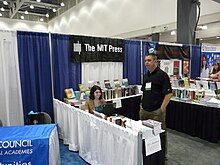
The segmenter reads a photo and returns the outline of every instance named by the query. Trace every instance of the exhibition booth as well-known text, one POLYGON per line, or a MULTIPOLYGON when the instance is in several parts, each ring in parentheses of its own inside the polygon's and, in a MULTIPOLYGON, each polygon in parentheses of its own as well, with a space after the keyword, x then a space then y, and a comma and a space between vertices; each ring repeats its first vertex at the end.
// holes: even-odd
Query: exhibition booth
POLYGON ((207 56, 207 67, 211 70, 214 63, 220 61, 219 47, 213 46, 200 46, 140 41, 84 36, 43 33, 18 31, 15 33, 3 32, 9 34, 10 41, 1 43, 2 49, 0 53, 2 59, 0 67, 1 71, 4 72, 5 78, 1 80, 3 85, 1 87, 2 91, 1 96, 5 102, 4 108, 6 109, 1 118, 4 126, 21 125, 25 124, 27 115, 30 111, 39 112, 46 112, 52 117, 54 122, 58 124, 58 130, 60 137, 64 143, 69 145, 69 150, 78 151, 81 157, 88 162, 92 164, 111 164, 115 161, 113 164, 139 164, 160 161, 156 164, 164 164, 164 132, 162 131, 155 135, 152 129, 142 125, 139 121, 139 109, 142 94, 140 90, 136 93, 132 93, 123 96, 120 92, 130 87, 135 86, 140 86, 142 82, 143 76, 147 71, 144 65, 144 58, 147 53, 154 53, 158 55, 159 65, 169 76, 173 87, 173 92, 174 96, 167 108, 167 115, 166 117, 167 127, 179 131, 216 143, 220 140, 220 113, 219 108, 220 104, 207 104, 211 98, 215 98, 218 87, 218 83, 211 84, 206 81, 204 83, 200 76, 200 69, 202 65, 201 59, 204 54, 207 56), (127 126, 134 124, 130 129, 117 125, 93 115, 85 112, 80 109, 81 103, 76 107, 76 102, 72 102, 73 106, 71 106, 71 100, 84 101, 88 96, 87 92, 94 83, 98 82, 105 92, 104 97, 109 103, 116 103, 117 107, 117 114, 126 117, 127 126), (148 155, 149 149, 146 145, 152 137, 162 148, 148 155), (71 89, 74 93, 73 97, 67 98, 65 104, 64 101, 66 97, 65 89, 71 89), (8 116, 11 112, 15 112, 16 108, 20 110, 13 116, 8 116), (107 79, 111 88, 105 87, 107 79), (109 150, 106 150, 106 144, 109 144, 109 150), (122 83, 127 79, 127 85, 122 83), (13 98, 13 104, 8 104, 13 98), (193 83, 190 83, 189 76, 193 83), (15 52, 11 51, 6 50, 15 50, 15 52))

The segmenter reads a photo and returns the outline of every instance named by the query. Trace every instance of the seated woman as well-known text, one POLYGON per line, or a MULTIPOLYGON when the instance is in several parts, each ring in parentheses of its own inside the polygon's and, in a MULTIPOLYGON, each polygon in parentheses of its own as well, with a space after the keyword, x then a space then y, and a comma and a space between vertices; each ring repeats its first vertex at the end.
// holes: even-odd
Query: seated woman
POLYGON ((91 88, 90 93, 90 95, 88 100, 86 100, 85 107, 85 111, 90 112, 88 113, 93 113, 93 111, 102 112, 102 108, 103 106, 106 102, 102 97, 102 91, 100 87, 95 85, 91 88))

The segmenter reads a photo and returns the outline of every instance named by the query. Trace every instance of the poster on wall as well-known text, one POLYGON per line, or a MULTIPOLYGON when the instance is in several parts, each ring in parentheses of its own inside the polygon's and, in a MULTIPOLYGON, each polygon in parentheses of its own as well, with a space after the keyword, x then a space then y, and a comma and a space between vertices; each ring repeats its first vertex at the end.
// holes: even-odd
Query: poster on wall
POLYGON ((188 77, 189 75, 189 63, 190 65, 189 60, 184 60, 183 63, 183 73, 185 77, 188 77))
POLYGON ((190 46, 186 45, 170 43, 166 43, 160 42, 159 43, 155 42, 148 42, 147 45, 147 53, 151 53, 156 54, 158 59, 177 59, 186 60, 190 58, 190 46))
POLYGON ((205 65, 207 66, 205 66, 207 69, 209 73, 213 73, 212 72, 214 65, 215 62, 220 62, 220 46, 214 46, 206 45, 202 45, 201 50, 202 55, 201 58, 201 69, 203 66, 203 62, 202 62, 204 58, 206 60, 205 65))
POLYGON ((160 68, 164 71, 169 75, 172 75, 173 71, 172 62, 171 60, 160 60, 160 68))
POLYGON ((182 60, 176 59, 173 59, 169 60, 159 60, 159 67, 169 75, 180 75, 182 72, 182 60))
POLYGON ((71 43, 70 47, 71 51, 71 61, 74 62, 123 62, 124 60, 124 40, 120 39, 103 38, 99 37, 83 36, 73 35, 69 38, 71 39, 71 43))

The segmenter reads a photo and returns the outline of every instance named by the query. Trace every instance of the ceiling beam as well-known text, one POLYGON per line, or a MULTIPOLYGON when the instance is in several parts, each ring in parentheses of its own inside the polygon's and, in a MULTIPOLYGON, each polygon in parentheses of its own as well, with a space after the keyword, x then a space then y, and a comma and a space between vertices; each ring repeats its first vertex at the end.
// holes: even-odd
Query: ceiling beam
MULTIPOLYGON (((28 12, 27 16, 28 15, 33 15, 42 17, 46 17, 46 14, 35 13, 33 12, 28 12)), ((25 15, 26 15, 24 11, 18 11, 18 13, 25 15)))
POLYGON ((43 8, 47 8, 51 9, 56 8, 57 9, 61 7, 59 4, 53 4, 49 3, 39 2, 29 0, 25 0, 25 4, 26 4, 30 5, 31 4, 37 7, 43 8))
POLYGON ((23 4, 24 4, 25 0, 15 0, 17 1, 13 3, 11 8, 10 9, 10 13, 9 11, 10 18, 13 18, 19 10, 23 4))

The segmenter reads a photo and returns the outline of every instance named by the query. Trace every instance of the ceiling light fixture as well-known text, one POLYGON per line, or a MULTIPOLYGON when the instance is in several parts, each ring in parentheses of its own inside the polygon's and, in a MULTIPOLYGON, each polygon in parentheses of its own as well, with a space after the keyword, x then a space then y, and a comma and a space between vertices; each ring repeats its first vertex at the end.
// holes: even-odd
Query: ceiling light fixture
POLYGON ((65 6, 64 2, 60 2, 62 3, 60 4, 62 7, 65 6))
POLYGON ((171 31, 171 35, 176 35, 176 32, 175 31, 171 31))
POLYGON ((22 19, 24 19, 24 16, 22 15, 19 17, 22 19))
POLYGON ((6 11, 5 10, 2 6, 0 10, 2 11, 6 11))
POLYGON ((204 39, 200 38, 200 42, 201 41, 204 39))
POLYGON ((28 14, 28 11, 26 9, 25 14, 28 14))
POLYGON ((219 39, 219 37, 215 37, 218 39, 219 39))
POLYGON ((36 0, 37 2, 41 2, 41 0, 36 0))
POLYGON ((8 2, 7 1, 3 1, 4 6, 5 5, 8 5, 8 2))
POLYGON ((29 6, 31 7, 29 8, 34 9, 34 6, 32 5, 29 6))
POLYGON ((45 20, 42 18, 40 18, 40 21, 43 22, 45 20))
POLYGON ((48 19, 49 18, 49 14, 48 13, 45 15, 48 19))
POLYGON ((2 17, 2 13, 0 13, 0 17, 2 17))
POLYGON ((203 25, 202 28, 204 30, 208 29, 207 25, 203 25))
POLYGON ((55 12, 57 11, 54 7, 52 11, 55 12))
POLYGON ((208 29, 207 25, 200 25, 202 26, 197 26, 198 28, 204 30, 208 29))

